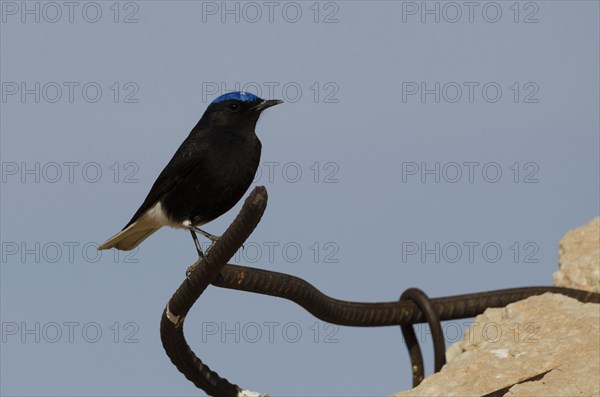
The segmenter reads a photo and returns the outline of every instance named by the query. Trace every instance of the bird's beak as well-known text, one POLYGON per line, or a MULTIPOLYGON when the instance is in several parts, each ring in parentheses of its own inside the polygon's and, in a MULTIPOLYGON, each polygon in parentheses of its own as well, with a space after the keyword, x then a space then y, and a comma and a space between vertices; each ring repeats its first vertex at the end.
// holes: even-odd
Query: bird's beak
POLYGON ((276 99, 277 100, 263 100, 253 107, 254 111, 262 111, 266 109, 267 108, 283 103, 284 101, 276 99))

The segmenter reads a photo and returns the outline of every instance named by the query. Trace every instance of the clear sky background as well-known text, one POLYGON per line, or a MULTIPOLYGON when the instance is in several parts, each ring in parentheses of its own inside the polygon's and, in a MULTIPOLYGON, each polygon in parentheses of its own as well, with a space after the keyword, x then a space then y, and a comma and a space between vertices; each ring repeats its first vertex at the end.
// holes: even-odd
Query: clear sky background
MULTIPOLYGON (((123 227, 142 202, 151 185, 213 98, 224 92, 242 88, 265 97, 285 99, 286 103, 264 112, 256 129, 264 147, 256 184, 267 186, 270 201, 264 218, 234 262, 297 275, 335 298, 362 301, 395 301, 406 288, 417 286, 433 297, 529 285, 550 285, 557 266, 558 242, 567 230, 585 223, 599 213, 599 6, 597 1, 476 2, 472 4, 423 2, 368 1, 243 3, 163 1, 45 3, 1 1, 1 11, 1 297, 1 394, 20 396, 198 395, 199 391, 176 370, 165 354, 159 338, 159 321, 164 306, 197 256, 188 232, 162 229, 130 254, 109 251, 98 254, 94 248, 123 227)), ((398 327, 370 328, 338 327, 322 322, 288 301, 210 287, 186 318, 185 333, 193 349, 212 369, 243 387, 280 396, 384 396, 411 387, 409 360, 398 327)), ((222 234, 242 204, 205 227, 212 234, 222 234)), ((459 339, 467 321, 446 322, 447 345, 459 339)), ((430 337, 420 327, 428 374, 432 368, 430 337)))

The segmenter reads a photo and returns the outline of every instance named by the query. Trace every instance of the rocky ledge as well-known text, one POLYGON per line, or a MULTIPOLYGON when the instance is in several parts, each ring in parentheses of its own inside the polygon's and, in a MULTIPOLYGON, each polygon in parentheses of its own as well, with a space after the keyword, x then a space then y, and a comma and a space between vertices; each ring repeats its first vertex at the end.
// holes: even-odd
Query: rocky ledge
MULTIPOLYGON (((504 396, 600 396, 600 305, 580 302, 562 295, 548 293, 511 304, 504 308, 489 309, 475 319, 462 340, 450 346, 446 354, 448 362, 441 371, 428 377, 416 388, 394 395, 395 397, 422 396, 481 396, 512 385, 504 396)), ((600 292, 600 216, 586 225, 569 231, 560 242, 559 253, 559 269, 554 275, 554 285, 600 292)))

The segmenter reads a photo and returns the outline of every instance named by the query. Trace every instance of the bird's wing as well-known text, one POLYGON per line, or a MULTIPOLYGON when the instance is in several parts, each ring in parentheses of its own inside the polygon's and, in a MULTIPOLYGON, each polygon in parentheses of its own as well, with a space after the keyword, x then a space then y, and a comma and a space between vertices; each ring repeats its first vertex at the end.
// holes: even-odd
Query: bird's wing
POLYGON ((206 149, 204 144, 197 141, 193 143, 194 149, 194 155, 191 154, 189 137, 181 145, 156 180, 146 198, 132 218, 123 229, 125 229, 143 215, 149 209, 155 205, 166 193, 170 191, 182 181, 195 168, 201 165, 203 158, 202 153, 206 149))

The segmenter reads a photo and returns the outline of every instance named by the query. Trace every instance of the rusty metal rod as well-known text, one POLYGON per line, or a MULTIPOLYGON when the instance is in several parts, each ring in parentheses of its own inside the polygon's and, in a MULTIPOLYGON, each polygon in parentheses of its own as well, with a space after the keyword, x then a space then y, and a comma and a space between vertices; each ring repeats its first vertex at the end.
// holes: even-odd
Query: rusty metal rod
POLYGON ((173 295, 162 314, 160 330, 162 343, 168 356, 176 367, 188 379, 211 396, 228 397, 237 397, 242 395, 242 389, 223 378, 213 371, 197 357, 186 342, 183 332, 183 326, 185 317, 192 306, 227 262, 235 253, 252 232, 261 219, 267 204, 267 193, 265 187, 256 187, 246 200, 240 212, 233 222, 221 237, 207 253, 206 258, 196 263, 195 267, 173 295))
POLYGON ((438 317, 440 321, 477 316, 489 307, 503 307, 510 303, 547 292, 560 293, 585 302, 600 303, 600 294, 560 287, 524 287, 432 299, 424 306, 427 316, 412 300, 372 303, 353 302, 338 300, 325 295, 307 282, 297 277, 281 273, 234 265, 226 263, 242 245, 260 221, 267 204, 267 193, 265 187, 256 187, 245 202, 239 214, 223 235, 207 253, 207 260, 197 261, 193 270, 171 298, 161 317, 161 337, 165 350, 173 363, 188 379, 211 396, 225 397, 258 396, 231 383, 214 372, 197 357, 186 342, 183 333, 183 325, 185 317, 195 302, 209 285, 279 297, 295 302, 320 319, 334 324, 367 327, 401 325, 409 325, 426 321, 426 317, 434 318, 438 317))
MULTIPOLYGON (((221 271, 219 276, 211 284, 219 287, 273 296, 290 300, 301 306, 319 319, 338 325, 366 327, 374 327, 421 323, 426 322, 425 316, 413 301, 398 301, 367 303, 338 300, 324 294, 304 280, 291 275, 254 268, 228 264, 221 271)), ((503 307, 511 303, 548 292, 562 294, 584 302, 600 303, 600 294, 568 288, 544 286, 504 289, 431 299, 431 302, 441 321, 474 317, 490 307, 503 307)))

